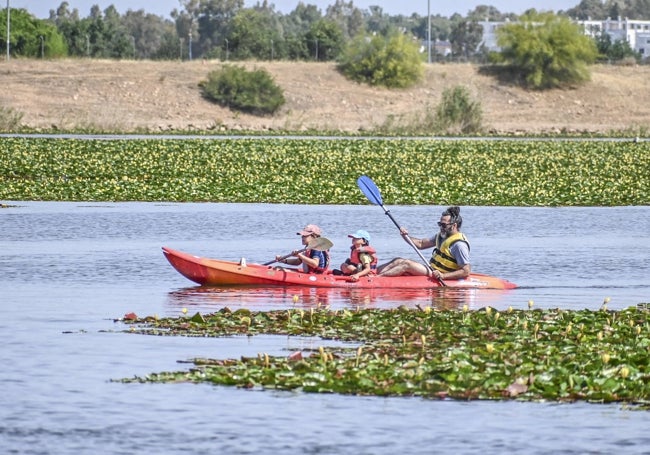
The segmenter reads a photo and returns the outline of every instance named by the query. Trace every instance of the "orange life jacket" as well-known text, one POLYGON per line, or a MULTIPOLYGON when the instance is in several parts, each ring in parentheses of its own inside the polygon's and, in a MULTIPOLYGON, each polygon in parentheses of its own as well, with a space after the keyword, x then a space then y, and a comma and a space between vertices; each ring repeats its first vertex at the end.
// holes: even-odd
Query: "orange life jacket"
POLYGON ((363 265, 362 264, 360 257, 361 254, 369 254, 372 259, 370 266, 371 270, 377 269, 378 259, 375 249, 368 245, 366 245, 359 248, 351 247, 351 252, 349 262, 350 264, 358 267, 363 265))

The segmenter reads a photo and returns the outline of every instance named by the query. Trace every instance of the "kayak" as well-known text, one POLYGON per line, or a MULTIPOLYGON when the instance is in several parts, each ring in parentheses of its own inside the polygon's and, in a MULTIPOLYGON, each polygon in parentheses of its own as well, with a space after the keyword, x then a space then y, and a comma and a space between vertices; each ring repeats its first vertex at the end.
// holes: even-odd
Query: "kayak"
MULTIPOLYGON (((349 277, 330 274, 310 274, 297 270, 253 263, 247 264, 245 260, 237 261, 229 261, 200 257, 163 246, 163 253, 172 266, 182 275, 199 285, 211 286, 300 286, 322 288, 330 288, 425 289, 441 287, 440 283, 432 277, 414 276, 383 277, 374 275, 361 277, 358 281, 352 281, 349 277)), ((468 278, 457 280, 445 280, 445 285, 450 288, 511 289, 517 288, 514 283, 492 276, 473 272, 468 278)))

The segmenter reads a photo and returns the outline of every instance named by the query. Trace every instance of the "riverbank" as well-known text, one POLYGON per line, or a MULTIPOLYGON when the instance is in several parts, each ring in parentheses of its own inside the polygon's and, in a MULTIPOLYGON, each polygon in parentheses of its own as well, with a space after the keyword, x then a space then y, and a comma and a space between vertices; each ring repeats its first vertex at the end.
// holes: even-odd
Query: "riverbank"
POLYGON ((219 68, 220 63, 209 61, 173 62, 88 60, 12 60, 0 64, 0 83, 8 89, 0 92, 0 107, 20 113, 24 127, 37 130, 86 130, 119 132, 218 131, 313 131, 353 133, 371 131, 389 123, 408 122, 429 112, 437 105, 444 90, 459 85, 465 86, 483 106, 485 133, 510 135, 575 133, 606 134, 625 132, 631 135, 644 135, 650 124, 650 91, 646 88, 650 75, 650 67, 592 66, 592 81, 576 89, 533 92, 501 84, 490 76, 479 74, 479 66, 467 64, 427 64, 424 80, 415 87, 405 90, 391 90, 366 86, 348 81, 337 72, 334 63, 274 62, 247 63, 248 67, 265 68, 285 91, 286 105, 274 117, 259 117, 233 112, 202 99, 197 85, 209 72, 219 68))

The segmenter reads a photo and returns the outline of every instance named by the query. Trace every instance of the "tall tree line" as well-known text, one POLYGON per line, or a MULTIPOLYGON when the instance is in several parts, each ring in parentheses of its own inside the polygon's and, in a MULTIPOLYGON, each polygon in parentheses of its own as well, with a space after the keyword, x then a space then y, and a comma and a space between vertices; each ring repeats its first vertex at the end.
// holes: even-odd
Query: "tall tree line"
MULTIPOLYGON (((25 10, 11 9, 10 47, 12 55, 36 58, 48 58, 65 56, 95 58, 174 59, 269 60, 303 60, 328 61, 336 59, 347 44, 360 33, 385 35, 395 30, 425 44, 429 31, 429 18, 418 14, 390 16, 379 5, 359 10, 352 1, 336 0, 323 11, 314 5, 301 2, 289 14, 283 14, 265 0, 245 9, 243 0, 181 0, 182 8, 170 12, 170 20, 141 10, 120 14, 113 5, 103 10, 94 5, 88 15, 83 17, 65 1, 51 11, 48 20, 37 20, 25 10)), ((430 18, 431 41, 450 41, 453 57, 471 58, 476 56, 483 32, 477 21, 517 20, 517 15, 502 13, 492 6, 480 5, 465 16, 455 14, 450 17, 435 15, 430 18)), ((633 19, 650 19, 650 0, 583 0, 573 8, 557 13, 580 19, 603 19, 621 16, 633 19)), ((6 47, 6 9, 0 12, 0 46, 6 47)))

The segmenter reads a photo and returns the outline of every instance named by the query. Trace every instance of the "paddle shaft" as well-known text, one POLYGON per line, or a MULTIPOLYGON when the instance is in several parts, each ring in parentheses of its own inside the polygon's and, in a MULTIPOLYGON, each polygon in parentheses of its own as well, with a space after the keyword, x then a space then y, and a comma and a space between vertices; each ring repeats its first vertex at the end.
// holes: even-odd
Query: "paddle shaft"
MULTIPOLYGON (((409 245, 413 248, 424 263, 427 268, 430 272, 433 272, 433 269, 430 264, 423 255, 418 248, 413 242, 408 235, 403 236, 409 245)), ((401 232, 401 227, 394 217, 392 215, 389 210, 385 208, 383 204, 379 204, 381 208, 385 211, 385 213, 391 220, 401 232)), ((442 286, 446 286, 446 283, 441 278, 437 278, 442 286)))
MULTIPOLYGON (((329 250, 334 244, 328 239, 323 237, 319 237, 310 241, 306 247, 301 249, 296 252, 296 254, 302 253, 310 249, 314 250, 321 251, 329 250)), ((267 266, 272 264, 276 262, 282 261, 294 255, 294 253, 290 253, 279 258, 275 260, 264 263, 263 265, 267 266)))
MULTIPOLYGON (((267 266, 272 264, 278 262, 282 261, 294 255, 291 253, 283 256, 282 256, 276 260, 265 262, 263 265, 267 266)), ((304 248, 297 251, 297 254, 305 252, 307 249, 308 248, 304 248)))
MULTIPOLYGON (((365 196, 373 203, 380 206, 399 230, 401 233, 402 228, 390 212, 383 204, 383 200, 379 190, 375 183, 368 177, 364 175, 357 179, 357 184, 365 196)), ((417 246, 412 241, 408 235, 404 238, 409 245, 413 248, 424 263, 429 272, 433 273, 433 269, 430 264, 422 254, 417 246)), ((446 283, 440 278, 436 278, 442 286, 446 286, 446 283)))

